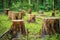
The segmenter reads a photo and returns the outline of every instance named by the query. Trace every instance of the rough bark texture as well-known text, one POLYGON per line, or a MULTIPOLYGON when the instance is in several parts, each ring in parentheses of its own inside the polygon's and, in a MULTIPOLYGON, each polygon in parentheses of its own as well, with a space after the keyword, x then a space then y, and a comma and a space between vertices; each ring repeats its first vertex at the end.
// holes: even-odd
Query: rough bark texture
POLYGON ((10 10, 9 9, 5 9, 4 12, 7 16, 8 14, 8 13, 10 10))
POLYGON ((19 19, 22 19, 26 14, 25 15, 25 10, 21 10, 19 13, 19 17, 18 15, 19 19))
POLYGON ((22 19, 25 15, 25 11, 23 9, 21 12, 17 12, 9 11, 8 14, 9 19, 13 20, 17 20, 22 19))
POLYGON ((28 10, 28 14, 32 14, 32 11, 30 7, 28 10))
POLYGON ((27 15, 25 14, 25 10, 21 10, 23 16, 27 15))
POLYGON ((28 18, 27 21, 30 22, 36 22, 36 18, 35 20, 36 15, 28 14, 28 18))
POLYGON ((53 11, 52 16, 55 16, 55 13, 53 11))
POLYGON ((20 13, 19 11, 19 15, 18 18, 21 19, 22 19, 23 16, 21 11, 20 13))
POLYGON ((12 20, 18 20, 19 13, 17 12, 9 12, 8 17, 12 20))
POLYGON ((55 16, 55 10, 53 10, 52 15, 53 16, 55 16))
POLYGON ((26 35, 25 27, 24 22, 23 20, 12 20, 11 31, 12 35, 15 35, 19 32, 24 35, 26 35))
POLYGON ((13 15, 13 11, 9 11, 8 14, 8 18, 11 19, 12 19, 13 15))
POLYGON ((56 33, 60 33, 60 29, 59 22, 59 18, 54 18, 56 17, 52 18, 47 18, 43 19, 42 28, 42 34, 46 34, 50 35, 56 33))

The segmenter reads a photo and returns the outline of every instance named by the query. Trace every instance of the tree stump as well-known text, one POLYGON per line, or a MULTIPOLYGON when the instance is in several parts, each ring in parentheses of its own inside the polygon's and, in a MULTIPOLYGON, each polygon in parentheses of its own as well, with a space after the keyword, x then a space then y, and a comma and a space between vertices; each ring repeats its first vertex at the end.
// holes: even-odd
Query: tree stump
POLYGON ((25 14, 25 10, 21 10, 23 16, 27 15, 25 14))
POLYGON ((55 13, 53 11, 52 16, 55 16, 55 13))
POLYGON ((17 12, 9 11, 8 16, 9 19, 14 20, 18 20, 23 18, 23 16, 22 12, 17 12))
POLYGON ((53 16, 55 16, 55 10, 53 10, 52 15, 53 16))
POLYGON ((8 14, 8 18, 12 20, 13 15, 13 11, 9 11, 8 14))
POLYGON ((31 8, 28 9, 28 14, 31 14, 32 12, 31 8))
POLYGON ((36 18, 35 20, 36 16, 37 15, 29 14, 28 13, 28 17, 27 22, 36 22, 36 18))
POLYGON ((59 22, 59 18, 55 17, 50 17, 46 18, 43 18, 42 29, 42 34, 44 34, 47 35, 45 34, 51 35, 55 33, 60 33, 60 29, 59 22))
POLYGON ((12 20, 11 30, 11 34, 15 36, 18 32, 19 33, 23 35, 26 35, 25 27, 24 22, 23 20, 12 20))
POLYGON ((43 12, 44 11, 40 10, 39 9, 38 14, 43 14, 43 12))
POLYGON ((25 14, 21 11, 20 13, 19 11, 19 15, 18 18, 21 19, 22 19, 25 14))
POLYGON ((10 10, 9 9, 5 9, 4 12, 7 16, 8 14, 8 13, 10 10))
POLYGON ((20 12, 13 12, 12 15, 12 20, 18 20, 19 18, 18 19, 19 13, 20 12))

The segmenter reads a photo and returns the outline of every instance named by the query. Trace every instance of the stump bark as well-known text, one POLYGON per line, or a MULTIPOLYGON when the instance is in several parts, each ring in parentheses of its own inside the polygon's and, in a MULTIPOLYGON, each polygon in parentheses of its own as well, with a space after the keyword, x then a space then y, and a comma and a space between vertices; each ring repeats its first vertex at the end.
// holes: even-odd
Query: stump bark
POLYGON ((42 34, 46 34, 50 35, 56 33, 60 33, 60 29, 59 22, 59 18, 55 17, 50 17, 46 18, 43 18, 42 29, 42 34))
POLYGON ((52 16, 55 16, 55 13, 53 11, 52 16))
POLYGON ((32 14, 32 11, 30 7, 28 10, 28 14, 32 14))
POLYGON ((8 18, 12 20, 13 15, 13 11, 9 11, 8 14, 8 18))
POLYGON ((19 12, 19 14, 18 18, 21 19, 22 19, 24 15, 23 12, 19 12))
POLYGON ((53 16, 55 16, 55 10, 53 10, 52 15, 53 16))
POLYGON ((35 20, 36 16, 37 15, 29 14, 28 13, 28 17, 27 22, 36 22, 36 18, 35 20))
POLYGON ((26 13, 25 10, 21 10, 23 16, 27 15, 24 13, 26 13))
POLYGON ((13 12, 12 15, 12 20, 18 20, 19 18, 18 19, 19 13, 20 12, 13 12))
POLYGON ((15 36, 18 32, 23 35, 26 35, 25 27, 24 22, 23 20, 12 20, 11 31, 11 33, 15 36))
POLYGON ((17 12, 9 11, 8 16, 9 19, 14 20, 18 20, 23 18, 23 16, 22 12, 17 12))
POLYGON ((5 9, 4 12, 7 16, 8 14, 8 13, 10 10, 9 9, 5 9))

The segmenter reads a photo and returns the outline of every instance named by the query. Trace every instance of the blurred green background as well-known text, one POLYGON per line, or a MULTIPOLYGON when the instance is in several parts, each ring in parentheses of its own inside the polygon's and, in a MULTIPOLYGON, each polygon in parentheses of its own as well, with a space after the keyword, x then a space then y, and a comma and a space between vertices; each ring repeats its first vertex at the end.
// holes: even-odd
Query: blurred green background
POLYGON ((53 9, 54 6, 54 9, 59 10, 60 10, 59 6, 60 8, 60 2, 59 4, 60 0, 0 0, 0 11, 5 10, 3 9, 8 8, 12 10, 17 11, 20 9, 23 9, 28 10, 28 8, 30 8, 34 11, 42 10, 47 11, 49 11, 53 9))

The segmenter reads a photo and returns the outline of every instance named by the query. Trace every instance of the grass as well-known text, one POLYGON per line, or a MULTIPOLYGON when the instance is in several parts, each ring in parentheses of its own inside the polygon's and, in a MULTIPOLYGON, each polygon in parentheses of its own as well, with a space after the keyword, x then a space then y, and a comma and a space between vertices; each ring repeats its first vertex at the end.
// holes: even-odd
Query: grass
POLYGON ((3 14, 1 14, 0 17, 0 35, 10 28, 10 23, 12 22, 9 21, 7 16, 3 14))
MULTIPOLYGON (((23 19, 25 24, 26 31, 28 29, 30 33, 29 33, 29 38, 30 40, 34 40, 34 38, 32 38, 32 36, 30 34, 39 34, 40 31, 42 27, 42 19, 40 19, 36 18, 36 22, 38 23, 28 23, 26 22, 28 15, 27 17, 27 12, 26 15, 23 19)), ((1 14, 0 17, 0 35, 6 31, 8 29, 9 29, 11 25, 11 21, 8 19, 7 15, 1 14)), ((58 40, 59 36, 57 39, 57 35, 59 34, 55 34, 51 36, 52 37, 47 36, 42 39, 43 40, 58 40)), ((52 11, 48 12, 44 12, 45 15, 46 13, 47 17, 51 16, 52 11)), ((60 14, 56 14, 56 17, 60 17, 60 14)), ((38 16, 37 12, 32 12, 32 14, 37 14, 38 16)), ((40 38, 37 38, 37 40, 40 40, 40 38)), ((45 16, 40 16, 43 17, 45 16)))

